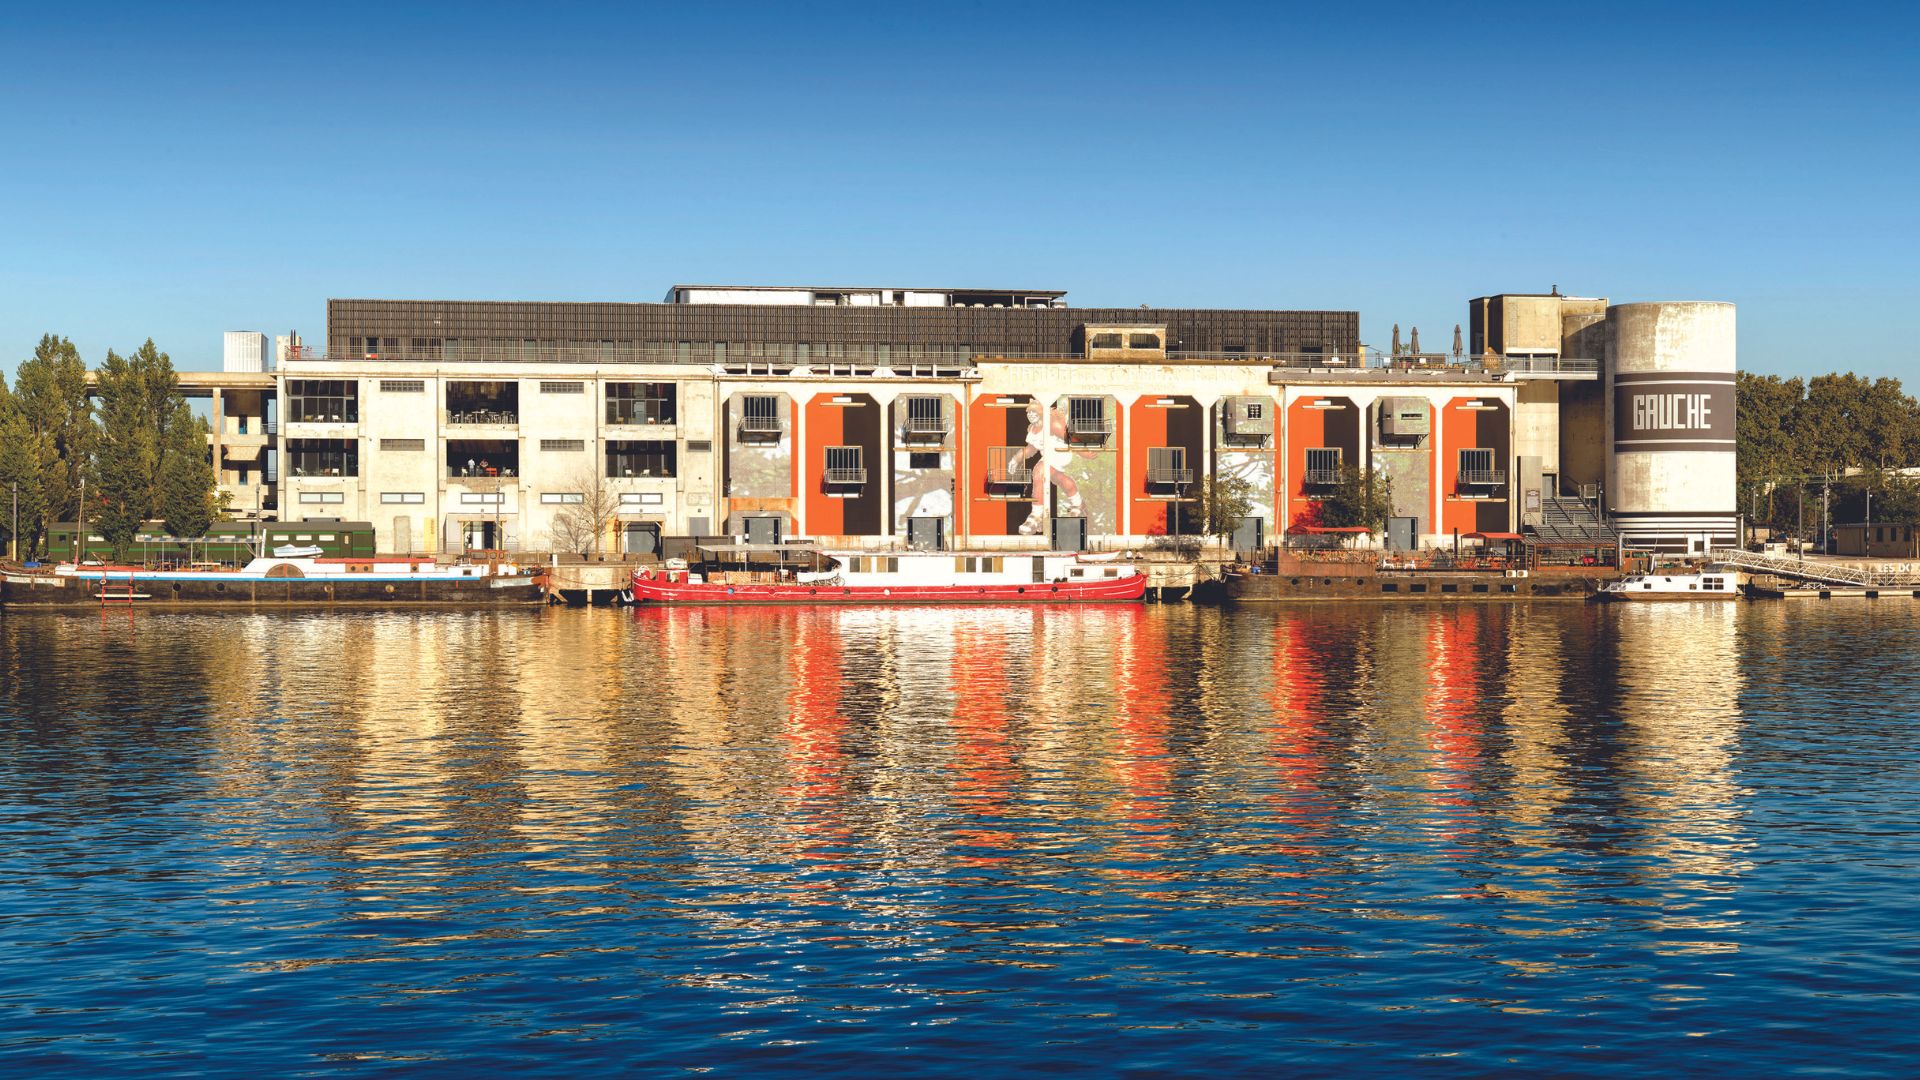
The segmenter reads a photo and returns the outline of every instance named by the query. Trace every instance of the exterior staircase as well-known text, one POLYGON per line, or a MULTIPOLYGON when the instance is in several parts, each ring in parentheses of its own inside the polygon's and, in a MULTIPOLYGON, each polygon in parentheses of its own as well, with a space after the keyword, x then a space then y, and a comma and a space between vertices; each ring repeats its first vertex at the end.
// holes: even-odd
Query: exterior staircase
POLYGON ((1559 546, 1612 547, 1617 543, 1617 533, 1597 515, 1592 506, 1582 499, 1550 496, 1543 499, 1540 524, 1525 526, 1535 544, 1559 546))

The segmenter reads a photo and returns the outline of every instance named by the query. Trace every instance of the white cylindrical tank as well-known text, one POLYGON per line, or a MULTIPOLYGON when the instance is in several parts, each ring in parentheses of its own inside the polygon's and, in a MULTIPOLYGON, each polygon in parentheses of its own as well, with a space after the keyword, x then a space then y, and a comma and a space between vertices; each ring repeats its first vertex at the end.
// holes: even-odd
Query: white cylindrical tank
POLYGON ((1702 553, 1737 541, 1735 398, 1736 360, 1734 304, 1717 302, 1658 302, 1612 305, 1607 312, 1605 372, 1610 444, 1607 474, 1607 504, 1622 535, 1631 545, 1678 553, 1702 553))

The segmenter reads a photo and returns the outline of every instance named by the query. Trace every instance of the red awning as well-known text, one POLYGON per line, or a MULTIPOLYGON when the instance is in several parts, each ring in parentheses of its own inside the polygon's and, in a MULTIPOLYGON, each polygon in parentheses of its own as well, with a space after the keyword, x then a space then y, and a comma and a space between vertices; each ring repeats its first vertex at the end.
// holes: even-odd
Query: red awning
POLYGON ((1464 534, 1463 539, 1495 540, 1502 541, 1524 541, 1525 537, 1521 534, 1504 532, 1483 532, 1478 531, 1464 534))
POLYGON ((1346 535, 1369 534, 1373 531, 1369 527, 1361 526, 1332 527, 1308 525, 1295 525, 1286 530, 1290 533, 1302 533, 1314 535, 1346 535))

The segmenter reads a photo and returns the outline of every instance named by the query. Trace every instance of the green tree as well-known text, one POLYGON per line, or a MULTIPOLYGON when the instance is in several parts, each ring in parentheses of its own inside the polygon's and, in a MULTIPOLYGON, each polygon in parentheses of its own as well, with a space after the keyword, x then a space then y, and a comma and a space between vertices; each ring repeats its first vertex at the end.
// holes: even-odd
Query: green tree
POLYGON ((12 452, 31 460, 15 466, 32 475, 34 492, 31 512, 23 491, 21 526, 25 551, 43 553, 50 524, 60 520, 72 520, 79 510, 80 490, 99 436, 88 394, 86 368, 70 339, 44 334, 31 357, 18 365, 13 400, 19 423, 24 425, 24 450, 16 443, 12 452))
POLYGON ((1346 527, 1363 526, 1376 535, 1383 530, 1392 511, 1390 480, 1384 473, 1377 473, 1349 463, 1342 468, 1339 482, 1329 496, 1320 503, 1320 524, 1329 527, 1346 527))
POLYGON ((0 379, 0 543, 10 544, 15 540, 14 527, 16 519, 20 523, 19 550, 23 556, 30 554, 29 525, 45 520, 45 509, 40 497, 39 473, 32 438, 24 417, 4 381, 0 379))
POLYGON ((172 417, 163 439, 163 452, 160 465, 157 513, 173 536, 185 539, 205 537, 220 511, 213 495, 217 487, 206 440, 208 431, 206 422, 188 412, 183 418, 172 417))
MULTIPOLYGON (((100 439, 92 470, 97 500, 90 494, 89 519, 111 545, 116 558, 127 558, 139 528, 169 506, 197 521, 204 511, 193 511, 193 486, 205 482, 198 499, 210 507, 213 487, 210 468, 203 472, 193 464, 205 465, 204 430, 178 392, 177 378, 168 356, 148 340, 128 358, 109 351, 98 373, 100 439), (178 490, 163 498, 163 484, 178 484, 178 490)), ((188 535, 205 535, 205 523, 188 535)))
POLYGON ((1204 533, 1227 540, 1236 532, 1242 520, 1253 513, 1254 486, 1245 478, 1229 474, 1214 474, 1205 478, 1200 485, 1201 517, 1204 533))
POLYGON ((1736 408, 1737 466, 1740 502, 1758 521, 1774 523, 1781 505, 1776 493, 1784 479, 1807 471, 1801 446, 1795 434, 1796 413, 1806 395, 1803 381, 1741 372, 1736 379, 1736 408))

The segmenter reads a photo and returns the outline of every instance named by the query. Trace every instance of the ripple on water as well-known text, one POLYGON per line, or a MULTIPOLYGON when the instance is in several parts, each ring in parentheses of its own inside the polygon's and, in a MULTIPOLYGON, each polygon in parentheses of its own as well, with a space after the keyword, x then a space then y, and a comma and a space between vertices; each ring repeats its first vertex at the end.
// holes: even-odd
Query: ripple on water
POLYGON ((0 617, 0 944, 0 1063, 22 1073, 276 1074, 645 1071, 978 1073, 989 1071, 1323 1073, 1371 1068, 1470 1074, 1515 1067, 1551 1074, 1905 1072, 1919 1047, 1908 1023, 1920 946, 1906 913, 1920 854, 1920 778, 1909 702, 1920 699, 1920 612, 1838 603, 1615 609, 1541 605, 1278 609, 605 611, 0 617))

